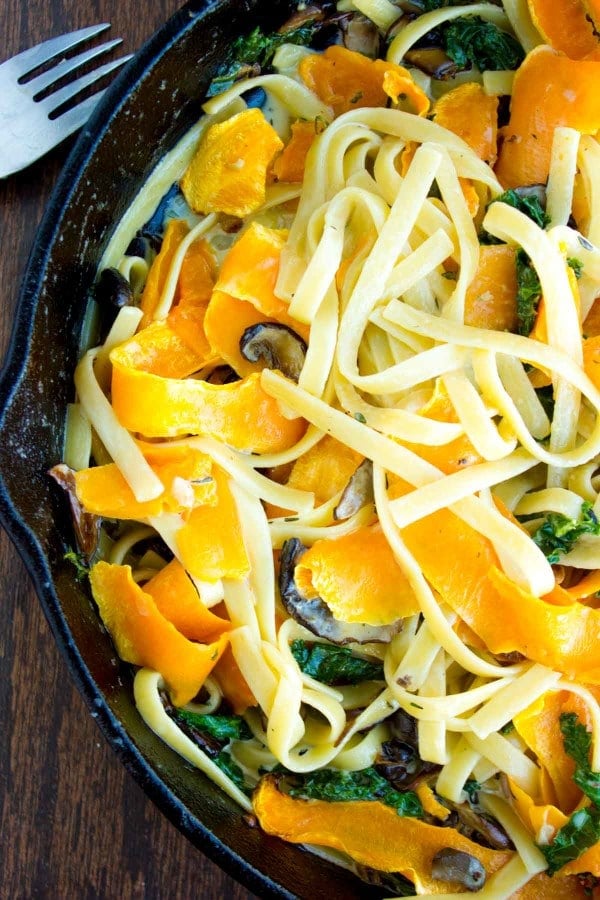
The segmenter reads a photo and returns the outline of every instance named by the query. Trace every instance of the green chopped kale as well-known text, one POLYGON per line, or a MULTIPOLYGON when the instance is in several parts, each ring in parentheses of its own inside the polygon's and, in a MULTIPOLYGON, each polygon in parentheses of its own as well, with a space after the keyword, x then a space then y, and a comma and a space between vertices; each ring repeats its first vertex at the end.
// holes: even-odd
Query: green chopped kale
POLYGON ((560 513, 549 513, 542 524, 531 537, 552 565, 558 563, 562 554, 568 553, 583 534, 600 535, 600 524, 590 502, 586 501, 582 504, 580 515, 576 521, 560 513))
POLYGON ((590 763, 591 735, 575 713, 565 713, 560 716, 560 726, 563 737, 565 751, 575 762, 576 766, 573 780, 592 802, 589 806, 575 811, 564 826, 559 830, 550 844, 539 846, 548 863, 548 874, 552 875, 569 862, 576 859, 600 840, 600 773, 592 771, 590 763))
POLYGON ((468 779, 464 784, 463 789, 467 795, 471 803, 476 804, 478 801, 478 793, 481 789, 481 784, 477 781, 472 779, 468 779))
POLYGON ((70 562, 75 567, 76 573, 75 577, 77 581, 81 581, 85 579, 89 576, 89 568, 85 556, 83 554, 71 549, 64 554, 64 560, 70 562))
POLYGON ((576 713, 565 713, 560 716, 560 726, 563 737, 565 752, 576 762, 576 767, 573 780, 583 792, 596 806, 600 807, 600 772, 593 772, 590 765, 590 753, 592 741, 592 736, 583 723, 579 721, 576 713))
POLYGON ((424 813, 417 795, 413 791, 402 792, 396 791, 385 778, 378 774, 373 766, 362 770, 353 772, 329 769, 318 770, 302 776, 294 776, 294 784, 289 790, 290 795, 298 798, 323 800, 329 802, 356 801, 379 801, 392 808, 401 816, 421 817, 424 813))
POLYGON ((552 875, 569 862, 579 857, 583 852, 591 847, 600 840, 600 809, 593 805, 574 812, 564 826, 559 830, 551 843, 547 845, 538 845, 548 863, 547 874, 552 875))
POLYGON ((526 253, 521 248, 516 254, 517 300, 518 333, 525 336, 529 335, 535 323, 538 305, 542 295, 541 286, 538 275, 526 253))
POLYGON ((242 77, 250 73, 253 66, 258 66, 261 70, 269 66, 277 50, 282 44, 287 43, 306 46, 310 43, 318 26, 309 22, 296 29, 281 33, 264 34, 258 26, 249 35, 238 37, 232 44, 226 62, 221 65, 207 92, 207 97, 212 97, 226 90, 242 77))
POLYGON ((419 5, 422 5, 424 13, 425 12, 433 11, 439 9, 463 4, 464 0, 420 0, 419 5))
POLYGON ((537 196, 521 196, 517 191, 510 189, 493 199, 489 205, 492 203, 501 202, 514 208, 526 215, 542 229, 550 222, 550 218, 547 214, 540 202, 537 196))
POLYGON ((514 37, 498 28, 494 23, 483 20, 480 16, 467 16, 457 18, 445 24, 442 30, 442 43, 447 54, 455 64, 464 70, 474 64, 480 71, 514 70, 519 67, 525 56, 523 49, 514 37))
POLYGON ((183 709, 178 709, 175 716, 200 731, 210 735, 220 741, 226 743, 232 740, 247 740, 252 738, 252 733, 244 719, 239 716, 232 716, 208 714, 199 714, 183 709))
POLYGON ((367 680, 383 679, 383 667, 381 663, 371 661, 358 657, 346 648, 319 643, 309 644, 302 640, 294 640, 291 645, 291 651, 302 672, 327 685, 357 684, 367 680))
MULTIPOLYGON (((527 196, 522 196, 515 190, 509 189, 489 202, 488 207, 495 203, 500 202, 510 206, 521 212, 529 218, 541 228, 545 228, 550 220, 541 203, 538 197, 533 195, 527 196)), ((488 245, 503 243, 501 240, 483 230, 479 237, 480 243, 488 245)))
POLYGON ((251 793, 251 788, 246 784, 242 770, 238 764, 234 762, 230 753, 228 750, 221 750, 216 757, 212 760, 224 774, 243 792, 249 794, 251 793))
POLYGON ((583 273, 583 265, 582 261, 574 257, 568 257, 567 262, 568 266, 572 269, 577 279, 580 279, 583 273))

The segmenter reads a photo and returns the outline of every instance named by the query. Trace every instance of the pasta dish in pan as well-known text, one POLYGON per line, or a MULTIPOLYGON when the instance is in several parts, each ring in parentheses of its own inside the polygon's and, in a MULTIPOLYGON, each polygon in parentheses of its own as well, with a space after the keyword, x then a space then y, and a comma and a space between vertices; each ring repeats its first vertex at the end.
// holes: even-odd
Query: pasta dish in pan
POLYGON ((70 494, 79 548, 69 556, 88 575, 96 605, 121 659, 135 667, 134 692, 140 715, 158 736, 214 781, 267 832, 325 855, 396 896, 455 896, 469 890, 489 898, 574 898, 593 894, 600 879, 600 304, 600 13, 591 1, 510 0, 457 5, 431 0, 346 0, 302 6, 275 35, 257 31, 237 39, 210 86, 202 120, 162 162, 116 228, 102 260, 75 379, 77 397, 68 412, 64 462, 52 472, 70 494))

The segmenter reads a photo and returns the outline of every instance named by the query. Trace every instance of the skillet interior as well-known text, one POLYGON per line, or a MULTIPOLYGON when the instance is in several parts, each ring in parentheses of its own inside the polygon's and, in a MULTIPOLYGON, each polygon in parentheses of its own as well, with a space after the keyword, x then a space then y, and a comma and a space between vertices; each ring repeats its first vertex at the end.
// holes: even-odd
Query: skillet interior
POLYGON ((42 222, 23 284, 10 350, 0 383, 0 517, 26 564, 52 629, 79 688, 112 747, 155 802, 196 845, 262 897, 315 898, 333 896, 347 898, 381 896, 344 871, 248 827, 232 802, 160 741, 144 726, 132 702, 130 671, 117 660, 110 640, 100 623, 86 585, 76 582, 74 568, 62 558, 73 541, 68 511, 60 492, 45 472, 61 458, 65 406, 73 397, 72 379, 85 304, 97 263, 112 230, 157 161, 198 118, 202 96, 231 36, 265 22, 273 31, 294 5, 288 0, 197 0, 184 7, 155 35, 116 81, 76 143, 42 222))

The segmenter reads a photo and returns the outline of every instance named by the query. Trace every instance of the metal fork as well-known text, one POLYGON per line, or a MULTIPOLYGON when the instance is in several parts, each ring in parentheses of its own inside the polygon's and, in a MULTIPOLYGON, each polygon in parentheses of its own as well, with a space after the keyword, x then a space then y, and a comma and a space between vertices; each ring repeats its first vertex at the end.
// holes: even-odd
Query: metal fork
POLYGON ((0 64, 0 179, 21 170, 40 158, 83 125, 104 92, 100 90, 62 113, 60 108, 102 78, 122 66, 132 55, 128 55, 107 63, 77 78, 55 91, 57 82, 70 75, 74 74, 86 64, 107 53, 121 43, 121 39, 112 40, 79 53, 67 59, 64 55, 110 28, 110 23, 103 23, 53 38, 21 53, 0 64), (27 79, 35 70, 52 62, 52 67, 37 76, 27 79))

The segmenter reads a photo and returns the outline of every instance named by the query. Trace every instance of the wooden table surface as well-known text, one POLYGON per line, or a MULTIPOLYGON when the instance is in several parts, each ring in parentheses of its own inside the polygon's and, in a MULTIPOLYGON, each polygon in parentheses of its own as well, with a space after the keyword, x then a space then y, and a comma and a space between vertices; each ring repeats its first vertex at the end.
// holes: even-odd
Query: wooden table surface
MULTIPOLYGON (((244 900, 254 897, 195 849, 155 808, 113 755, 72 684, 24 568, 6 535, 0 532, 0 596, 2 625, 0 629, 0 899, 43 898, 50 900, 167 900, 198 898, 244 900)), ((105 21, 112 22, 111 36, 123 36, 123 52, 134 52, 158 26, 180 6, 175 0, 16 0, 0 0, 0 61, 41 41, 70 30, 105 21)), ((6 350, 20 281, 40 218, 70 145, 63 147, 19 175, 0 183, 0 354, 6 350)))

